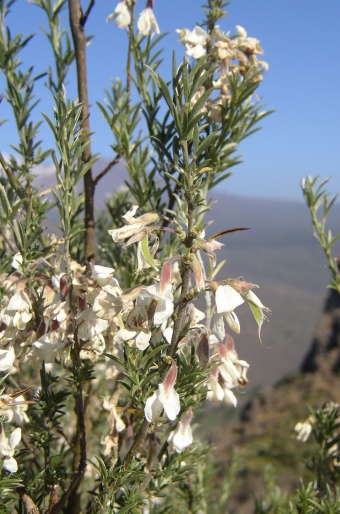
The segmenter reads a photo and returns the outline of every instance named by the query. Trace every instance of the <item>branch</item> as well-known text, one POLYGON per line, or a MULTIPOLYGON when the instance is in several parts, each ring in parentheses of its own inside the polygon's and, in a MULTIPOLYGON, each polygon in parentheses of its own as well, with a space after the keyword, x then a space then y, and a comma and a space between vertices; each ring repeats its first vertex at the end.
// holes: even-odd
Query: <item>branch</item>
POLYGON ((54 506, 58 502, 59 498, 59 489, 58 485, 52 485, 51 488, 49 503, 48 511, 51 511, 54 506))
POLYGON ((77 471, 74 474, 72 480, 67 489, 60 498, 52 507, 47 510, 46 514, 58 514, 60 510, 64 508, 68 499, 75 488, 83 476, 87 465, 87 457, 86 434, 84 415, 84 408, 82 394, 82 387, 79 383, 77 387, 76 398, 76 408, 78 419, 79 438, 80 450, 80 459, 77 471))
POLYGON ((31 498, 23 488, 18 488, 17 491, 20 497, 24 504, 25 508, 27 514, 40 514, 40 510, 39 509, 36 505, 31 498))
POLYGON ((93 179, 93 183, 95 187, 96 186, 101 178, 109 171, 110 171, 110 169, 120 162, 121 156, 120 154, 117 154, 115 158, 93 179))
POLYGON ((131 92, 132 72, 131 74, 132 59, 134 52, 134 31, 135 11, 135 7, 136 1, 133 1, 130 6, 130 12, 131 20, 128 32, 128 53, 127 57, 126 78, 127 76, 126 83, 126 91, 128 98, 127 108, 127 112, 131 111, 130 110, 131 92))
POLYGON ((134 442, 128 452, 125 458, 124 464, 124 468, 127 469, 138 450, 140 446, 144 441, 148 431, 150 424, 145 417, 144 420, 134 442))
POLYGON ((82 17, 81 20, 81 26, 84 27, 87 21, 89 15, 91 11, 95 4, 95 0, 91 0, 85 13, 82 17))
MULTIPOLYGON (((91 161, 90 135, 88 90, 86 64, 86 38, 84 30, 84 17, 86 18, 93 6, 95 0, 91 0, 85 17, 82 13, 80 0, 69 0, 69 14, 70 24, 74 47, 77 71, 78 93, 79 101, 82 105, 81 118, 82 122, 83 134, 88 143, 82 155, 83 164, 85 164, 91 161)), ((92 168, 90 167, 84 176, 85 210, 85 259, 87 263, 95 261, 95 234, 94 230, 95 226, 94 215, 94 183, 92 175, 92 168)))

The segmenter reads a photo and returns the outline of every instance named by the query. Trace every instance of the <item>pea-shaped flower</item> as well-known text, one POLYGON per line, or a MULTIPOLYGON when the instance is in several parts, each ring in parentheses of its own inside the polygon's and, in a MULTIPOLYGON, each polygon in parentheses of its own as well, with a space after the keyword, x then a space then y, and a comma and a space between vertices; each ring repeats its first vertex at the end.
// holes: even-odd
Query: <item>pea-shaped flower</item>
POLYGON ((175 420, 180 410, 180 405, 179 396, 174 387, 177 375, 177 367, 173 359, 170 369, 167 374, 164 381, 158 385, 158 389, 152 396, 147 399, 144 410, 146 419, 150 422, 156 422, 164 409, 166 415, 171 421, 175 420))

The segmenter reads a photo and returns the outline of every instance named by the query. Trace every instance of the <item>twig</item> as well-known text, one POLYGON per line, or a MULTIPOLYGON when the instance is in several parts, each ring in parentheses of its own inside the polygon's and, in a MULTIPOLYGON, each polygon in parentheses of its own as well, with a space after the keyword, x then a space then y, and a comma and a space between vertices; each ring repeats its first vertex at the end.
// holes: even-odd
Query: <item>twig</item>
POLYGON ((110 169, 120 162, 121 156, 120 154, 117 154, 115 158, 93 179, 94 186, 96 186, 99 181, 104 175, 110 171, 110 169))
POLYGON ((5 242, 6 243, 13 254, 14 256, 17 253, 17 249, 13 246, 11 241, 7 238, 2 229, 1 227, 0 230, 0 236, 5 242))
POLYGON ((134 21, 135 1, 132 1, 130 9, 131 21, 128 35, 129 41, 128 50, 127 63, 126 76, 127 74, 126 89, 127 95, 128 97, 127 110, 129 113, 130 107, 131 91, 131 87, 132 75, 131 70, 133 50, 134 42, 134 21))
POLYGON ((7 164, 3 156, 0 151, 0 163, 4 170, 11 185, 17 194, 20 199, 21 199, 25 198, 25 194, 22 190, 18 181, 14 176, 10 168, 7 164))
POLYGON ((143 442, 148 432, 148 431, 150 424, 147 420, 145 417, 142 425, 134 441, 125 458, 124 463, 124 468, 127 469, 136 453, 137 453, 138 449, 143 442))
POLYGON ((91 0, 85 13, 82 17, 81 19, 81 23, 82 27, 84 27, 87 21, 89 15, 91 11, 95 4, 95 0, 91 0))

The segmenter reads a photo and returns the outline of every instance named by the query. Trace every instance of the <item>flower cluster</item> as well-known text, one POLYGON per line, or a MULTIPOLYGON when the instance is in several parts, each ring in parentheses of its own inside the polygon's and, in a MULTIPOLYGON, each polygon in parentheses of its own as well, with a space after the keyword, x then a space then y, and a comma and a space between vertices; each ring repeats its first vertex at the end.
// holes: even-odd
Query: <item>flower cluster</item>
MULTIPOLYGON (((26 280, 18 269, 4 280, 6 294, 1 298, 0 329, 0 371, 8 371, 14 366, 16 354, 25 355, 25 362, 35 366, 43 361, 51 366, 56 359, 68 360, 69 351, 74 343, 75 329, 80 340, 83 357, 96 361, 98 356, 105 350, 110 351, 113 344, 125 342, 142 350, 149 345, 152 327, 158 327, 166 322, 173 312, 173 299, 171 279, 171 273, 165 272, 170 266, 165 264, 161 273, 159 282, 147 287, 138 285, 127 291, 123 292, 114 274, 115 269, 93 264, 90 272, 73 260, 69 267, 69 273, 61 273, 46 277, 37 266, 36 279, 39 284, 35 293, 40 295, 38 307, 26 280)), ((153 214, 143 216, 132 222, 131 212, 124 216, 131 222, 127 226, 128 234, 125 228, 109 232, 119 242, 130 236, 128 244, 143 237, 143 227, 155 219, 153 214)))
MULTIPOLYGON (((180 281, 178 265, 181 255, 170 258, 161 265, 149 248, 150 242, 160 227, 154 225, 160 216, 152 212, 136 216, 138 206, 134 205, 123 217, 126 225, 108 231, 114 242, 126 247, 136 243, 139 271, 149 267, 159 271, 152 285, 137 284, 124 292, 115 276, 115 269, 91 264, 89 269, 74 261, 68 263, 67 272, 62 272, 56 260, 31 263, 31 283, 23 274, 20 255, 16 255, 12 263, 14 270, 11 274, 2 277, 4 293, 1 300, 0 323, 0 360, 1 370, 13 373, 20 371, 21 364, 52 369, 56 362, 67 367, 71 361, 74 348, 78 348, 80 359, 90 360, 94 364, 105 361, 107 354, 118 355, 119 349, 126 345, 144 353, 153 340, 156 344, 160 337, 171 346, 174 335, 175 283, 180 281), (35 285, 32 289, 32 276, 35 285)), ((167 373, 152 387, 144 405, 144 418, 148 423, 155 424, 164 422, 163 413, 173 425, 168 442, 179 453, 193 442, 191 427, 192 409, 181 403, 180 394, 175 388, 178 373, 176 353, 180 351, 189 343, 196 347, 196 360, 206 372, 205 382, 208 400, 237 406, 237 398, 232 390, 247 384, 246 374, 250 364, 238 357, 232 338, 225 331, 225 322, 236 332, 240 332, 240 323, 234 311, 244 302, 248 303, 260 328, 267 309, 252 291, 256 286, 241 279, 230 279, 219 282, 204 280, 205 274, 203 262, 199 255, 201 249, 207 254, 213 266, 217 263, 215 252, 223 245, 213 240, 206 240, 203 232, 196 240, 192 271, 195 295, 205 289, 214 295, 215 301, 211 327, 204 323, 205 314, 188 301, 185 307, 182 330, 175 355, 165 357, 169 366, 167 373)), ((106 396, 101 402, 102 410, 108 413, 107 418, 108 432, 100 439, 104 456, 116 455, 120 433, 125 432, 125 442, 131 437, 134 425, 128 416, 122 415, 118 406, 120 392, 116 390, 111 396, 106 396)), ((27 421, 27 403, 21 395, 3 394, 0 398, 0 413, 17 426, 27 421)), ((14 450, 20 439, 16 430, 9 439, 2 433, 2 456, 5 468, 10 471, 17 470, 13 456, 14 450)), ((117 368, 106 377, 115 377, 120 372, 117 368)))
POLYGON ((213 368, 208 384, 208 388, 207 399, 214 402, 219 402, 223 401, 228 404, 236 407, 237 403, 237 399, 232 389, 236 387, 244 387, 248 382, 246 375, 249 365, 246 361, 240 360, 234 346, 234 341, 230 336, 226 336, 225 344, 217 343, 212 340, 211 349, 213 353, 210 361, 217 366, 213 368))
POLYGON ((251 310, 258 325, 260 339, 260 333, 263 322, 266 318, 265 312, 270 312, 270 309, 263 305, 259 298, 253 293, 252 289, 259 286, 247 282, 241 279, 231 279, 220 282, 211 282, 210 286, 215 295, 216 313, 214 317, 212 330, 214 334, 220 342, 224 340, 225 336, 224 318, 232 330, 238 334, 240 331, 240 323, 238 318, 234 311, 239 306, 247 302, 251 310))
MULTIPOLYGON (((221 117, 222 107, 226 106, 231 98, 230 79, 231 75, 243 77, 249 70, 253 70, 254 80, 258 81, 262 80, 262 72, 268 71, 268 63, 258 58, 258 56, 264 53, 259 41, 255 38, 248 36, 246 30, 240 26, 236 26, 236 35, 231 37, 229 33, 223 33, 219 26, 215 26, 214 31, 210 34, 200 26, 196 26, 192 31, 186 28, 177 30, 180 37, 180 41, 185 45, 187 55, 196 59, 206 55, 208 47, 212 61, 219 65, 219 74, 213 82, 213 86, 218 94, 213 100, 209 100, 203 108, 207 113, 211 120, 217 122, 221 122, 221 117)), ((191 100, 193 106, 206 90, 204 84, 200 90, 191 100)))
MULTIPOLYGON (((138 30, 142 35, 147 36, 152 32, 156 34, 160 34, 160 30, 153 10, 153 0, 147 0, 146 8, 140 13, 139 19, 137 25, 138 30)), ((117 5, 114 11, 108 16, 106 21, 108 22, 114 19, 116 24, 120 28, 124 28, 128 27, 131 23, 131 9, 127 1, 128 0, 121 0, 117 5)))

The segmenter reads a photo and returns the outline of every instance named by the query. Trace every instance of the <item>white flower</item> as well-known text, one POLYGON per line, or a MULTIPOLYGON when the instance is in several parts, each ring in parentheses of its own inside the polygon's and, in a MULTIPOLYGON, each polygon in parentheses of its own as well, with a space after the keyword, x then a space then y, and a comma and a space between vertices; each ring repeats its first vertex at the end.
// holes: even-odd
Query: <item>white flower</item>
POLYGON ((202 320, 205 318, 205 313, 199 310, 191 303, 187 305, 186 312, 186 322, 189 322, 189 327, 192 328, 200 328, 204 326, 198 322, 202 320))
POLYGON ((8 471, 12 473, 18 471, 18 466, 16 461, 13 457, 15 448, 19 443, 21 439, 21 429, 17 428, 13 431, 9 438, 6 437, 2 423, 0 423, 0 457, 3 461, 3 467, 8 471))
POLYGON ((6 416, 9 422, 13 422, 18 425, 20 425, 24 422, 28 423, 29 419, 26 413, 28 406, 23 395, 21 395, 14 397, 8 394, 0 395, 0 415, 6 416))
POLYGON ((134 346, 141 350, 145 350, 149 345, 152 334, 149 328, 149 323, 148 314, 142 306, 138 305, 132 309, 128 315, 126 324, 128 328, 121 328, 114 338, 115 342, 121 343, 127 341, 130 346, 134 346))
POLYGON ((82 347, 80 353, 80 359, 90 359, 94 364, 98 360, 100 356, 105 350, 105 340, 102 334, 98 334, 100 335, 95 336, 90 340, 87 341, 82 347))
POLYGON ((127 329, 121 329, 113 339, 118 343, 128 342, 129 346, 135 347, 142 351, 146 349, 149 345, 152 333, 150 332, 145 333, 141 331, 135 331, 127 329))
POLYGON ((170 344, 172 339, 173 333, 173 324, 163 329, 162 330, 162 334, 166 341, 166 342, 170 344))
POLYGON ((219 402, 223 401, 227 404, 236 407, 237 403, 237 398, 225 382, 219 380, 219 376, 220 378, 219 372, 214 370, 211 375, 211 376, 207 384, 208 388, 207 396, 207 400, 214 402, 219 402))
POLYGON ((224 319, 222 315, 214 314, 213 318, 212 319, 212 327, 211 327, 213 335, 215 336, 216 340, 215 342, 223 342, 225 338, 225 328, 224 319))
POLYGON ((260 334, 263 321, 267 319, 267 318, 264 312, 271 312, 270 309, 263 305, 257 296, 250 290, 242 293, 249 306, 251 310, 255 320, 258 326, 258 335, 261 342, 261 334, 260 334))
POLYGON ((157 303, 153 320, 153 324, 156 326, 159 326, 171 316, 173 312, 174 300, 172 292, 172 287, 170 283, 163 291, 161 288, 160 284, 158 283, 145 288, 141 291, 138 297, 138 304, 140 303, 144 306, 150 299, 155 300, 157 303))
POLYGON ((180 35, 180 41, 186 45, 187 54, 193 58, 198 59, 206 54, 206 45, 208 34, 205 30, 196 25, 192 32, 188 29, 176 30, 180 35))
POLYGON ((92 277, 95 282, 101 287, 105 286, 106 285, 110 282, 113 277, 114 270, 115 269, 104 266, 98 265, 93 265, 91 262, 90 265, 92 269, 92 277))
POLYGON ((118 397, 115 393, 111 398, 107 395, 103 400, 103 409, 109 413, 108 418, 108 422, 110 427, 110 431, 119 433, 124 430, 126 426, 124 422, 120 417, 117 412, 116 408, 118 397))
POLYGON ((229 285, 219 285, 215 291, 216 313, 217 311, 216 319, 216 323, 218 323, 220 317, 224 316, 230 328, 237 333, 241 332, 240 331, 240 324, 238 319, 234 311, 235 308, 244 303, 244 299, 242 297, 234 288, 229 285))
POLYGON ((65 343, 60 341, 57 337, 53 338, 52 339, 50 334, 46 334, 41 336, 38 340, 33 343, 31 351, 28 355, 28 357, 33 357, 33 360, 41 361, 45 361, 45 363, 54 363, 58 351, 60 351, 65 345, 65 343))
POLYGON ((11 263, 13 268, 18 271, 21 271, 22 269, 23 258, 21 253, 19 252, 13 256, 12 263, 11 263))
POLYGON ((149 35, 150 31, 153 30, 155 34, 159 34, 160 30, 156 19, 152 8, 148 7, 147 8, 143 10, 140 14, 139 21, 138 19, 137 27, 140 33, 145 36, 149 35))
POLYGON ((122 216, 127 222, 127 225, 122 227, 118 229, 109 230, 108 232, 112 237, 115 242, 122 243, 125 239, 130 238, 125 246, 127 246, 142 239, 146 233, 143 229, 149 224, 154 222, 158 220, 159 216, 158 214, 153 212, 144 214, 137 218, 134 217, 134 215, 138 209, 138 205, 131 207, 131 210, 122 216))
POLYGON ((25 291, 21 290, 12 296, 2 316, 4 323, 8 326, 13 326, 20 330, 24 330, 27 324, 32 317, 31 308, 31 303, 29 298, 25 291))
POLYGON ((79 313, 76 318, 76 323, 78 327, 78 334, 81 339, 85 341, 88 340, 92 340, 94 337, 103 332, 108 328, 109 324, 108 320, 99 318, 96 314, 91 308, 87 308, 79 313))
POLYGON ((217 266, 216 265, 216 257, 215 250, 217 250, 221 248, 225 244, 219 242, 214 239, 210 240, 206 240, 205 237, 205 232, 204 229, 201 233, 199 238, 197 242, 204 252, 207 253, 211 260, 213 267, 217 266))
POLYGON ((152 396, 147 399, 145 406, 145 415, 148 421, 152 422, 156 421, 164 408, 165 413, 170 420, 174 420, 179 412, 180 410, 179 395, 173 388, 165 389, 164 384, 159 384, 159 389, 152 396))
POLYGON ((128 26, 131 22, 131 17, 130 12, 125 2, 125 0, 121 0, 117 5, 114 11, 107 17, 106 21, 109 22, 115 19, 115 21, 116 25, 120 28, 124 28, 128 26))
POLYGON ((206 54, 206 49, 201 45, 194 45, 186 44, 186 51, 187 55, 194 58, 194 59, 198 59, 206 54))
POLYGON ((217 362, 220 364, 212 371, 207 385, 208 387, 207 399, 214 402, 218 402, 223 401, 228 404, 236 407, 237 403, 237 398, 231 390, 236 387, 246 385, 248 381, 246 376, 249 365, 247 362, 239 359, 234 347, 233 339, 228 335, 226 338, 226 345, 215 343, 211 345, 214 352, 210 362, 217 362))
POLYGON ((188 446, 193 443, 193 439, 192 430, 190 424, 192 417, 192 410, 191 407, 183 418, 178 424, 177 428, 169 434, 168 440, 174 447, 179 454, 188 446))
POLYGON ((247 33, 245 29, 242 26, 236 25, 236 29, 237 33, 240 37, 245 38, 247 37, 247 33))
POLYGON ((155 422, 159 417, 163 409, 170 420, 173 421, 180 411, 180 405, 179 396, 174 387, 177 375, 177 368, 175 363, 173 360, 171 367, 163 383, 158 384, 158 390, 152 396, 147 399, 144 410, 146 419, 150 422, 155 422))
POLYGON ((242 297, 234 288, 229 285, 219 285, 217 289, 215 294, 216 310, 218 314, 223 313, 227 313, 233 311, 237 307, 243 303, 244 303, 244 299, 242 297))
POLYGON ((306 442, 310 435, 312 431, 312 424, 315 420, 314 416, 309 416, 309 417, 305 422, 301 422, 297 423, 294 429, 294 430, 297 434, 297 439, 303 442, 306 442))
POLYGON ((121 312, 124 306, 124 302, 122 297, 114 295, 102 290, 95 298, 93 305, 93 310, 99 318, 106 320, 110 320, 112 319, 121 312))
POLYGON ((102 437, 101 440, 100 444, 105 446, 105 448, 102 453, 106 456, 110 456, 111 455, 113 450, 117 447, 118 443, 118 434, 113 435, 109 434, 104 437, 102 437))
POLYGON ((10 347, 6 349, 0 349, 0 372, 4 372, 8 370, 12 367, 13 364, 15 359, 15 355, 14 348, 10 347))
POLYGON ((153 320, 153 324, 156 326, 160 326, 172 315, 174 306, 174 300, 172 292, 171 273, 171 259, 163 265, 161 272, 160 281, 159 283, 144 288, 139 292, 137 303, 142 305, 144 307, 150 303, 150 299, 156 301, 156 305, 153 320))
POLYGON ((57 320, 60 324, 67 319, 69 315, 70 311, 70 301, 68 297, 65 301, 61 301, 59 293, 54 297, 54 302, 52 303, 46 308, 45 313, 46 316, 51 316, 51 318, 57 320))

